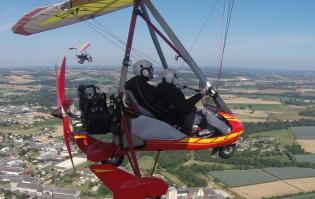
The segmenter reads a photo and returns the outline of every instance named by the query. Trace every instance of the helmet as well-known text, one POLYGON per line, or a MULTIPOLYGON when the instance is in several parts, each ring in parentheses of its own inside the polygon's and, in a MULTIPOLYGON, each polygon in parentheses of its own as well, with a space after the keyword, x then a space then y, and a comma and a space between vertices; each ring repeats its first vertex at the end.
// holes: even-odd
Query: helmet
POLYGON ((171 69, 164 69, 163 73, 162 74, 162 81, 164 81, 168 83, 175 84, 177 84, 178 80, 178 75, 171 69))
POLYGON ((153 74, 154 70, 151 62, 147 60, 141 60, 137 61, 133 66, 133 69, 134 75, 139 76, 146 77, 150 79, 154 78, 153 77, 153 74))

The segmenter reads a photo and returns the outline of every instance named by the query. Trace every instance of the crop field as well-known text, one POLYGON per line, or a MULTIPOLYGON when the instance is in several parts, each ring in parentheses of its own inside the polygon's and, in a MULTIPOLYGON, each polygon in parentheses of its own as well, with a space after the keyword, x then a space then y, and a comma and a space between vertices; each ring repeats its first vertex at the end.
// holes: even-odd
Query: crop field
POLYGON ((310 192, 315 191, 315 177, 311 177, 311 178, 293 179, 289 180, 285 180, 285 182, 303 191, 304 192, 310 192))
POLYGON ((274 168, 269 168, 263 169, 263 171, 281 180, 294 179, 298 178, 315 177, 315 169, 306 168, 290 167, 282 167, 276 168, 276 167, 274 168))
POLYGON ((300 144, 303 149, 307 152, 311 153, 315 153, 315 139, 299 139, 298 138, 297 143, 300 144))
POLYGON ((314 163, 315 165, 315 154, 301 154, 297 155, 294 155, 295 158, 297 162, 302 162, 300 163, 305 162, 314 163))
POLYGON ((220 171, 216 171, 210 172, 210 175, 230 187, 236 187, 263 183, 276 181, 277 180, 275 177, 271 176, 260 170, 256 169, 252 169, 250 170, 234 170, 220 171))
POLYGON ((315 197, 315 193, 307 193, 305 194, 299 194, 294 196, 282 197, 278 199, 314 199, 315 197))
POLYGON ((277 181, 275 182, 271 182, 246 186, 238 187, 230 189, 242 197, 250 199, 255 199, 272 197, 290 194, 296 194, 302 191, 283 182, 281 181, 277 181))
POLYGON ((290 129, 294 135, 296 139, 315 139, 315 126, 306 126, 304 127, 291 127, 290 129))

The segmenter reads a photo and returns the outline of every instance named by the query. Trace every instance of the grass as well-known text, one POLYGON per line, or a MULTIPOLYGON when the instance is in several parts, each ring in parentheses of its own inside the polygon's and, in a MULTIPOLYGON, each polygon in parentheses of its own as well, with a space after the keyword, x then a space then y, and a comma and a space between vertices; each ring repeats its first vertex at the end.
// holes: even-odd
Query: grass
POLYGON ((44 128, 46 128, 51 127, 57 124, 60 124, 60 120, 58 119, 50 119, 43 121, 34 123, 34 126, 26 128, 22 128, 19 126, 1 127, 0 128, 0 132, 5 134, 10 133, 17 135, 25 135, 38 134, 42 132, 44 128))
POLYGON ((251 138, 261 137, 265 136, 266 137, 272 137, 279 138, 279 141, 281 145, 290 145, 294 143, 294 137, 291 132, 290 130, 286 129, 280 129, 282 130, 277 130, 254 133, 247 136, 251 138))
POLYGON ((181 187, 185 186, 185 184, 174 175, 166 171, 159 171, 160 174, 164 176, 164 177, 168 179, 172 182, 176 184, 176 186, 181 187))

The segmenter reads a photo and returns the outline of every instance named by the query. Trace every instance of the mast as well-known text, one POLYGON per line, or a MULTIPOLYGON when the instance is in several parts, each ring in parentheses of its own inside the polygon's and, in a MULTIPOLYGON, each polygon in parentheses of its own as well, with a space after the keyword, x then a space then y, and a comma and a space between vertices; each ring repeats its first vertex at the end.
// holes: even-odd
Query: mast
MULTIPOLYGON (((165 58, 164 54, 162 50, 156 34, 154 30, 151 29, 149 25, 148 26, 148 27, 151 37, 156 49, 161 61, 162 65, 164 69, 168 68, 168 65, 165 58)), ((150 17, 149 16, 146 8, 144 4, 143 3, 142 1, 140 4, 140 7, 143 15, 149 20, 147 21, 150 21, 150 17)))

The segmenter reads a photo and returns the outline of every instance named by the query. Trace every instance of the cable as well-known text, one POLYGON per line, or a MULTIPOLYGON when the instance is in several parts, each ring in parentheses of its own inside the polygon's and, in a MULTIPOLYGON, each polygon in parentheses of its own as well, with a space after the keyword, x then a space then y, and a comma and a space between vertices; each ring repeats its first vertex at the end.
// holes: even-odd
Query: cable
MULTIPOLYGON (((102 29, 101 31, 105 33, 106 34, 119 42, 124 45, 126 45, 126 42, 125 42, 115 34, 109 30, 106 26, 102 24, 95 19, 92 20, 99 26, 98 28, 99 30, 102 29)), ((156 64, 159 65, 160 63, 151 57, 147 55, 139 50, 133 47, 132 46, 132 50, 133 50, 138 53, 150 60, 156 64)))
MULTIPOLYGON (((115 46, 120 49, 124 52, 125 50, 124 48, 120 46, 109 38, 104 33, 97 29, 97 27, 96 27, 88 21, 84 21, 84 24, 88 26, 90 28, 96 32, 104 38, 106 39, 115 46)), ((134 55, 131 55, 132 58, 137 59, 134 55)))
MULTIPOLYGON (((230 0, 229 2, 228 11, 226 22, 225 32, 224 39, 223 43, 222 48, 220 59, 220 62, 218 72, 217 80, 219 83, 221 76, 222 68, 224 56, 226 47, 226 43, 229 31, 232 15, 233 10, 234 6, 234 0, 230 0)), ((218 88, 218 83, 217 86, 218 88)))
MULTIPOLYGON (((202 25, 193 42, 188 52, 190 53, 193 47, 194 47, 198 40, 202 32, 209 20, 212 15, 215 8, 218 2, 218 0, 216 0, 213 6, 212 6, 208 15, 206 18, 206 19, 202 25)), ((184 61, 183 60, 178 70, 179 72, 182 69, 184 61)))

